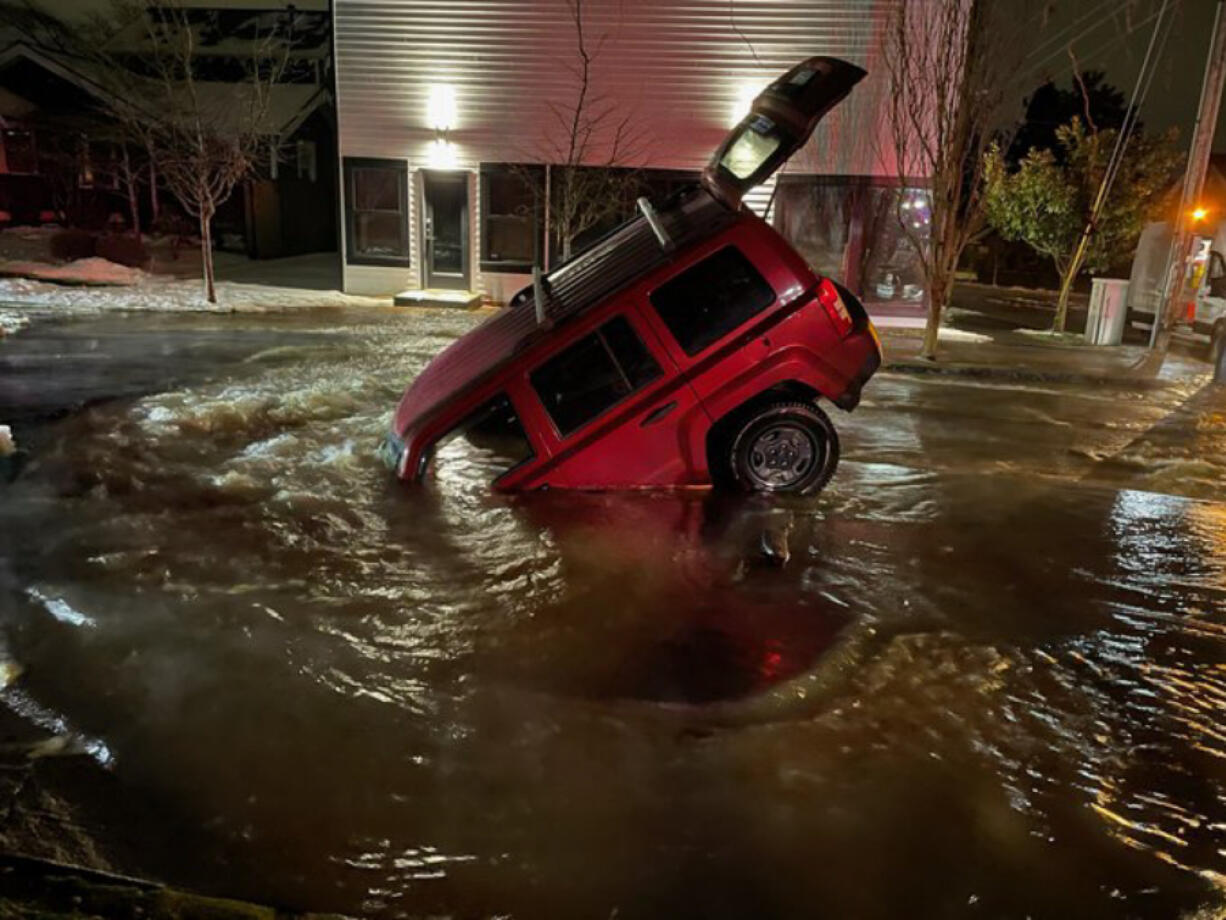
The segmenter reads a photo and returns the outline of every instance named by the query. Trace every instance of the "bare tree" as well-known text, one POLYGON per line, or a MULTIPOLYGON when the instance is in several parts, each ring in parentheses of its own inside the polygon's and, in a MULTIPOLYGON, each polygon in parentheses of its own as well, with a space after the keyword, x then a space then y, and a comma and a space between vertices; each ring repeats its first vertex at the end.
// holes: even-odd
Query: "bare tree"
MULTIPOLYGON (((246 40, 245 80, 233 84, 205 80, 192 11, 179 0, 155 0, 151 3, 116 0, 110 11, 77 33, 87 39, 73 48, 105 90, 104 106, 133 144, 149 152, 150 173, 198 223, 205 291, 208 302, 216 302, 211 220, 241 182, 252 175, 273 149, 274 128, 269 119, 269 99, 284 71, 292 41, 289 16, 246 40)), ((129 156, 121 161, 130 169, 129 156)))
POLYGON ((537 192, 546 202, 551 233, 560 241, 563 261, 571 257, 574 240, 586 231, 623 212, 639 188, 639 178, 631 165, 644 154, 644 134, 618 100, 599 91, 596 78, 599 60, 610 35, 606 32, 590 37, 585 23, 583 0, 566 0, 567 14, 574 31, 574 58, 561 64, 574 79, 574 97, 566 102, 547 102, 551 127, 538 153, 550 165, 551 181, 547 194, 542 188, 537 192))
POLYGON ((886 30, 884 56, 889 78, 887 125, 900 187, 926 181, 929 187, 928 220, 917 220, 906 195, 900 196, 900 224, 917 252, 928 295, 928 311, 921 356, 935 359, 942 313, 949 301, 959 259, 966 245, 983 227, 982 178, 985 152, 993 141, 1003 143, 1022 100, 1014 82, 1021 59, 1019 33, 1024 27, 1012 5, 993 0, 898 0, 886 30))

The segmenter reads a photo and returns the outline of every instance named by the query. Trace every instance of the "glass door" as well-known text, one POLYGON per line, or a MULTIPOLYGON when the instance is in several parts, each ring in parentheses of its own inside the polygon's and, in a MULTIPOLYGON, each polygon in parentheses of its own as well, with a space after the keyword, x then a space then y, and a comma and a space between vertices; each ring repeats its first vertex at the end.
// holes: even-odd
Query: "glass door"
POLYGON ((423 286, 427 288, 470 289, 469 264, 468 174, 464 173, 423 171, 423 286))

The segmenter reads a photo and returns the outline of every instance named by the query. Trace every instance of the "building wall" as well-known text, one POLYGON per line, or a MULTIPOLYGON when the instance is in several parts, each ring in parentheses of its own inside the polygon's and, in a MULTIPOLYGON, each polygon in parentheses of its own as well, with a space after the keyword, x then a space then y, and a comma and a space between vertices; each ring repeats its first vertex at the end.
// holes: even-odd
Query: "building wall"
MULTIPOLYGON (((523 276, 482 275, 479 264, 480 197, 476 173, 481 162, 559 162, 557 106, 570 104, 576 92, 577 39, 567 0, 336 0, 333 7, 340 153, 344 157, 391 158, 408 164, 411 265, 404 267, 345 265, 344 280, 347 291, 385 293, 421 285, 421 169, 446 168, 471 171, 469 236, 474 287, 500 300, 523 284, 523 276), (432 84, 454 87, 455 123, 442 147, 427 115, 432 84)), ((700 170, 730 128, 748 97, 799 60, 819 53, 842 57, 864 66, 870 74, 825 121, 787 168, 791 172, 868 176, 893 174, 893 167, 879 156, 880 106, 886 79, 874 52, 892 0, 583 0, 586 45, 595 52, 591 90, 602 104, 617 105, 639 138, 632 165, 700 170)), ((764 188, 750 203, 764 204, 770 190, 764 188)))

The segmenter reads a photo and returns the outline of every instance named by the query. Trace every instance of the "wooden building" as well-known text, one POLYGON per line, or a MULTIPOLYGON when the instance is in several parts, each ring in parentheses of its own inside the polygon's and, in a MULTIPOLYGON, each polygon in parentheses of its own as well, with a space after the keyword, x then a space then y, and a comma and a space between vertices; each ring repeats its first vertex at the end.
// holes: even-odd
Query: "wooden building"
POLYGON ((759 190, 751 204, 783 230, 818 269, 844 278, 869 299, 920 299, 913 257, 898 228, 898 204, 913 208, 915 221, 927 221, 922 190, 900 189, 884 135, 883 99, 888 82, 879 51, 890 0, 418 0, 334 0, 333 20, 341 182, 343 276, 346 291, 381 294, 452 289, 502 302, 527 282, 532 265, 556 263, 561 249, 548 200, 577 122, 597 121, 583 164, 631 173, 644 191, 660 193, 695 176, 759 89, 799 60, 818 53, 845 58, 867 69, 870 75, 827 119, 777 180, 759 190), (613 134, 623 149, 612 158, 613 134))

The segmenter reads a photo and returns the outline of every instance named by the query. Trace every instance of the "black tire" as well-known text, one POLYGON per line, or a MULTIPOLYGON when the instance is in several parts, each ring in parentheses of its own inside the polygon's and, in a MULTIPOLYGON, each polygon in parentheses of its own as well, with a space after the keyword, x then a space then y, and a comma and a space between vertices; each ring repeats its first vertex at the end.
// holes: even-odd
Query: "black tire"
POLYGON ((833 424, 821 409, 811 403, 789 400, 762 405, 738 420, 727 441, 727 468, 734 486, 745 491, 786 492, 804 494, 815 493, 825 486, 835 471, 839 456, 839 442, 833 424))

